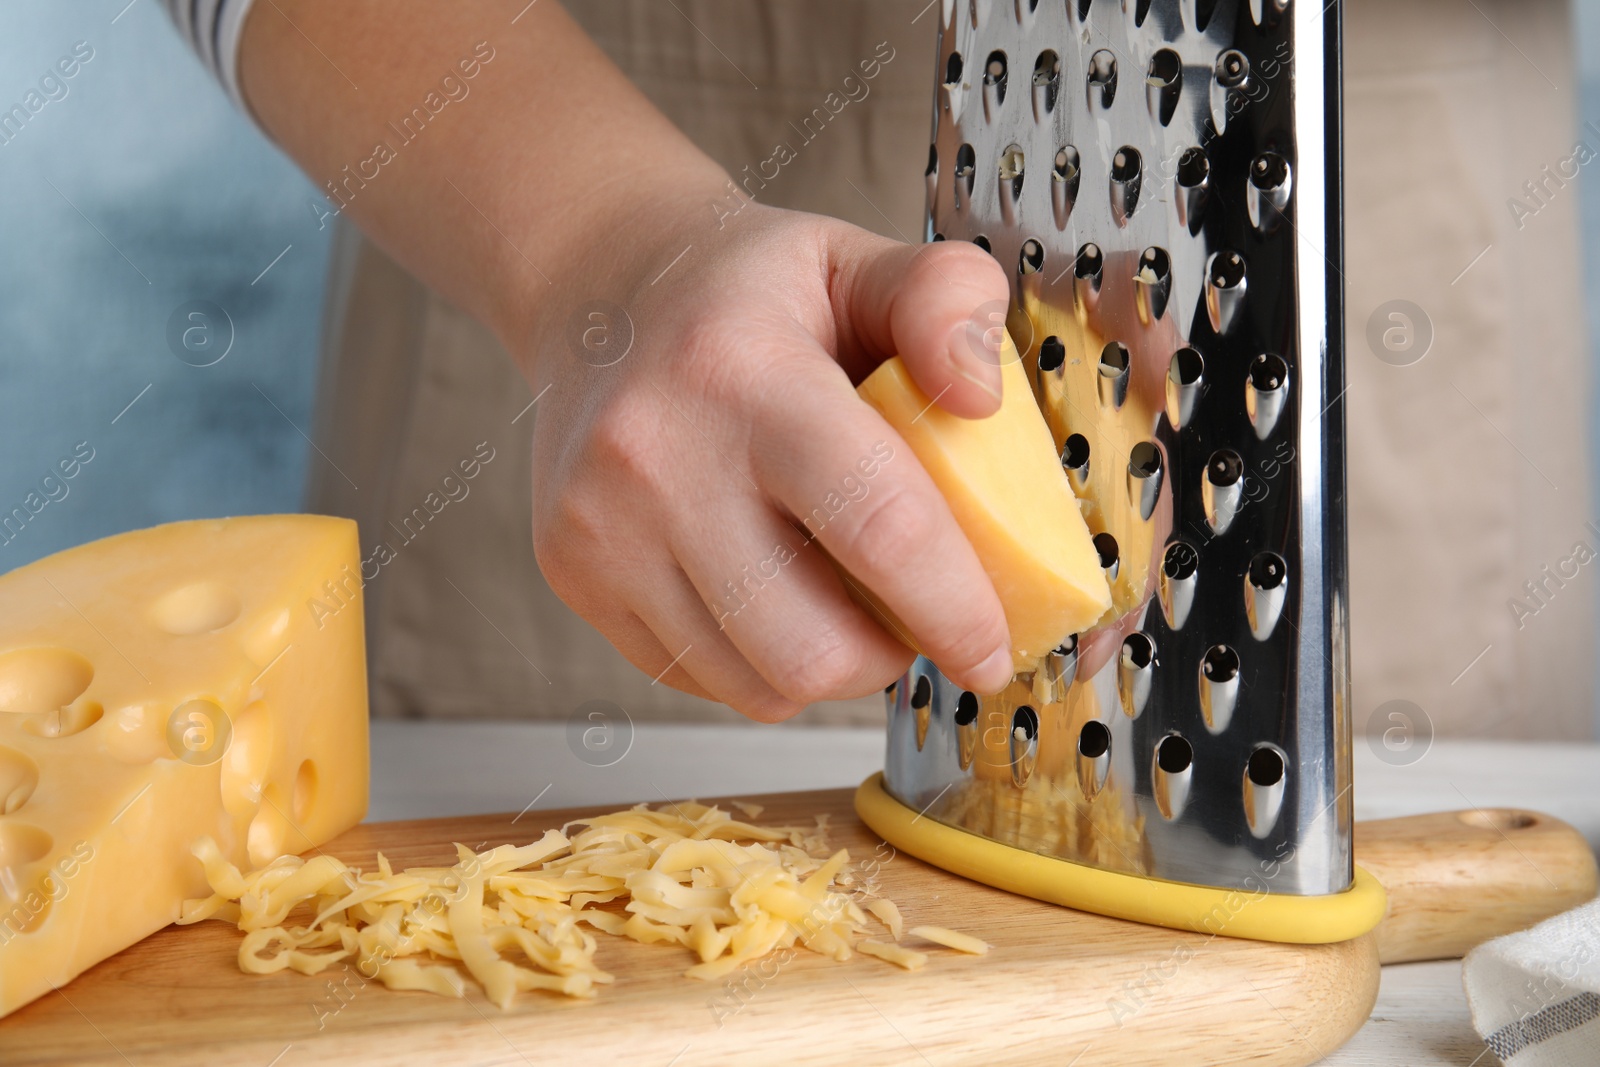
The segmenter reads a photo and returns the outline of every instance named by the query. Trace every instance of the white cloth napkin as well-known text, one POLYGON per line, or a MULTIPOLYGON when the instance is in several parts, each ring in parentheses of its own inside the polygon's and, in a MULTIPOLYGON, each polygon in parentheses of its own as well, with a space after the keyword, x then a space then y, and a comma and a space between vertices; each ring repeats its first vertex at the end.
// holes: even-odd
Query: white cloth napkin
POLYGON ((1486 942, 1470 952, 1464 960, 1463 980, 1475 1029, 1507 1067, 1600 1067, 1600 903, 1599 899, 1523 931, 1486 942))

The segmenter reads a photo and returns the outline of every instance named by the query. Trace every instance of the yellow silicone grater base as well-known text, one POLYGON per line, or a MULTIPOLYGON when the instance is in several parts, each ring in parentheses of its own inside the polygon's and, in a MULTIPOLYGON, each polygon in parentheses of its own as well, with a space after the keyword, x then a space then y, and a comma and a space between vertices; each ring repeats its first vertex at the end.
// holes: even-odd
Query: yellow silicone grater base
POLYGON ((1303 944, 1333 943, 1353 939, 1373 930, 1386 912, 1386 894, 1377 880, 1357 865, 1350 889, 1328 895, 1295 895, 1270 893, 1264 880, 1259 891, 1184 884, 1101 869, 1009 846, 921 815, 887 793, 881 772, 864 781, 855 795, 855 812, 872 830, 896 848, 947 871, 999 888, 1051 903, 1123 919, 1180 930, 1255 940, 1303 944))

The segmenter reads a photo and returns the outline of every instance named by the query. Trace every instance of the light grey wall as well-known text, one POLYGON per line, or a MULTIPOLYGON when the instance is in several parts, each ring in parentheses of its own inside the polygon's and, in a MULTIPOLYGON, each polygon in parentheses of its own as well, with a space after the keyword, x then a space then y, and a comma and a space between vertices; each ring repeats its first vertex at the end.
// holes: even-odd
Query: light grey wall
MULTIPOLYGON (((1580 206, 1585 274, 1585 313, 1591 348, 1591 367, 1600 367, 1600 314, 1600 185, 1589 167, 1579 177, 1580 206)), ((1575 46, 1578 52, 1580 122, 1600 127, 1600 0, 1574 0, 1575 46)), ((1591 423, 1589 447, 1592 455, 1600 455, 1600 420, 1591 423)), ((1591 409, 1600 413, 1600 373, 1595 373, 1591 409)), ((1596 734, 1600 737, 1600 707, 1596 708, 1596 734)), ((1596 485, 1592 499, 1600 502, 1600 484, 1596 485)), ((1600 462, 1595 462, 1596 479, 1600 483, 1600 462)), ((1592 137, 1584 137, 1587 142, 1594 144, 1592 137)))
POLYGON ((0 127, 0 514, 37 507, 20 532, 0 530, 0 572, 87 539, 179 518, 299 509, 309 447, 295 427, 309 427, 329 229, 319 232, 309 209, 312 187, 234 108, 180 42, 157 0, 0 5, 0 121, 14 104, 39 108, 21 127, 0 127), (175 308, 197 298, 222 306, 233 322, 234 340, 224 359, 210 367, 192 367, 169 350, 166 327, 175 308), (40 482, 81 441, 95 457, 68 482, 40 482), (70 79, 50 80, 31 102, 27 96, 75 47, 93 54, 70 79))

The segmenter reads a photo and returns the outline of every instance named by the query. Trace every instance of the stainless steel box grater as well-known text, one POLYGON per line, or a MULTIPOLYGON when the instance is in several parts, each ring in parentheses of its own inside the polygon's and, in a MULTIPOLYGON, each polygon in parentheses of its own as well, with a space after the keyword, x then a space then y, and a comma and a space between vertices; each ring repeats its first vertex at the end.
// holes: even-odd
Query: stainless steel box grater
POLYGON ((941 0, 933 134, 927 169, 930 240, 973 240, 1009 270, 1013 297, 1005 317, 1099 548, 1115 597, 1108 623, 1070 639, 1000 696, 979 698, 952 685, 924 658, 892 689, 884 789, 921 816, 1012 847, 1144 879, 1298 896, 1340 893, 1352 884, 1344 498, 1339 49, 1340 6, 1284 0, 941 0))

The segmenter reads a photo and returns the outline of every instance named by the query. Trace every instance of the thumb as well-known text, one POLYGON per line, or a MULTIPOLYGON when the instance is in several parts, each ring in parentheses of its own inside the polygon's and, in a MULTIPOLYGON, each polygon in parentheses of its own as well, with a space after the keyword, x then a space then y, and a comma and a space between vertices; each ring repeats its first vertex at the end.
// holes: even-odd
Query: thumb
POLYGON ((1010 289, 1004 270, 992 256, 964 240, 913 246, 864 234, 861 240, 837 251, 833 298, 836 320, 849 327, 876 362, 898 354, 918 386, 948 412, 967 418, 986 417, 999 409, 1001 392, 1000 351, 1010 289))

